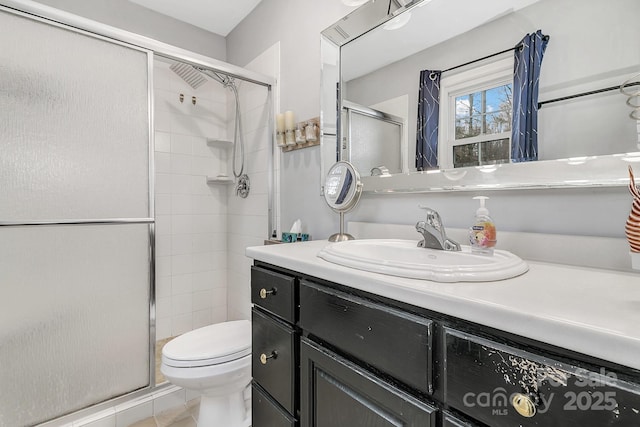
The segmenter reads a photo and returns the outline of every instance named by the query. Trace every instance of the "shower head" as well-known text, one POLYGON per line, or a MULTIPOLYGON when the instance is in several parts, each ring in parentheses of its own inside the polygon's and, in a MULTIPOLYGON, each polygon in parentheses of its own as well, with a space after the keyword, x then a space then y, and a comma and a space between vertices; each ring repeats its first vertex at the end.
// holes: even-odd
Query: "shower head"
POLYGON ((217 72, 207 69, 196 67, 183 63, 175 62, 169 68, 187 83, 194 89, 196 89, 208 81, 205 77, 205 75, 217 81, 225 87, 225 88, 234 86, 234 79, 225 75, 221 75, 217 72))
POLYGON ((196 89, 208 81, 202 74, 199 70, 188 64, 175 62, 169 68, 181 78, 194 89, 196 89))

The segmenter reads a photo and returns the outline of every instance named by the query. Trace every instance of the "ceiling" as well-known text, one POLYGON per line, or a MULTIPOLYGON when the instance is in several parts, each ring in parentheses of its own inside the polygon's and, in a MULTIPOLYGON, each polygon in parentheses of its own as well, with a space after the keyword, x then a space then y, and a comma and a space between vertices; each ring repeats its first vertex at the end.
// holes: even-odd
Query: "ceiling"
POLYGON ((185 22, 222 36, 226 37, 262 0, 128 0, 144 7, 185 22))

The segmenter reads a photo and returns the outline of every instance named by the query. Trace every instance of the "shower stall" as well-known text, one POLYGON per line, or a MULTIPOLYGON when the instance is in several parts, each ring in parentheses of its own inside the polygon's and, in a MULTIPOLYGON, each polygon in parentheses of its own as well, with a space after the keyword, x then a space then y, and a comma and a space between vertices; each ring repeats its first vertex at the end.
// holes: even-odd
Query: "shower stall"
MULTIPOLYGON (((0 426, 24 426, 45 423, 60 424, 156 391, 156 342, 208 324, 242 316, 243 309, 228 309, 232 291, 229 281, 236 264, 230 254, 229 212, 235 217, 232 226, 255 219, 257 208, 264 227, 252 241, 266 237, 271 228, 270 203, 271 185, 257 186, 258 207, 245 208, 234 201, 236 177, 246 174, 272 175, 271 81, 258 74, 89 21, 19 1, 1 1, 0 22, 4 35, 0 44, 0 316, 0 426), (169 66, 178 63, 201 68, 222 78, 197 89, 169 77, 169 66), (224 81, 234 83, 236 95, 224 87, 224 81), (244 138, 241 163, 239 153, 239 138, 244 138), (269 153, 257 166, 258 153, 269 153)), ((246 284, 233 284, 241 290, 246 284)))

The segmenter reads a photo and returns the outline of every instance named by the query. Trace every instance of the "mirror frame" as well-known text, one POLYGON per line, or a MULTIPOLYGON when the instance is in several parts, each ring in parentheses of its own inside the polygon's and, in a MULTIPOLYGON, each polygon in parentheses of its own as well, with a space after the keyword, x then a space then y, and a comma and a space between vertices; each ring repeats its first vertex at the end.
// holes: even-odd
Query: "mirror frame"
MULTIPOLYGON (((443 169, 378 176, 361 176, 364 192, 387 193, 413 193, 515 189, 616 187, 629 185, 628 165, 640 161, 640 151, 626 153, 540 161, 528 163, 503 164, 455 169, 443 169)), ((334 24, 321 32, 321 71, 322 75, 321 102, 321 183, 326 175, 326 165, 332 165, 335 161, 350 160, 341 158, 340 144, 343 139, 340 117, 344 101, 341 96, 343 84, 340 55, 344 45, 418 5, 425 0, 413 0, 405 2, 390 1, 394 6, 388 12, 374 5, 387 2, 369 1, 334 24), (329 161, 326 157, 335 151, 336 157, 329 161), (349 31, 344 31, 345 25, 350 25, 349 31)), ((637 145, 640 150, 640 130, 637 145)), ((404 153, 408 158, 411 153, 404 153)))
POLYGON ((354 166, 350 163, 346 161, 338 161, 329 170, 326 176, 325 183, 325 189, 330 181, 334 181, 337 176, 340 176, 336 190, 339 189, 340 195, 344 198, 344 203, 337 204, 333 199, 334 193, 329 193, 325 191, 324 196, 325 201, 332 210, 337 213, 345 213, 351 210, 358 204, 362 191, 363 185, 361 181, 360 175, 354 166), (348 185, 348 189, 345 185, 344 172, 348 173, 351 179, 348 185))

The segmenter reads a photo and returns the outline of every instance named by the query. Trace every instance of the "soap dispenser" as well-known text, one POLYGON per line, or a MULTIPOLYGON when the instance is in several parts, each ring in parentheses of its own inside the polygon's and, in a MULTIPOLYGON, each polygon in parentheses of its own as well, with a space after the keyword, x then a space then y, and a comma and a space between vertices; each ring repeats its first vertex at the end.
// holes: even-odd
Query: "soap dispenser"
POLYGON ((489 212, 485 205, 486 202, 489 198, 485 196, 475 196, 473 200, 479 200, 480 206, 477 210, 475 216, 475 221, 473 225, 469 230, 469 237, 472 253, 488 255, 493 255, 493 249, 496 244, 496 230, 495 225, 489 214, 489 212))

